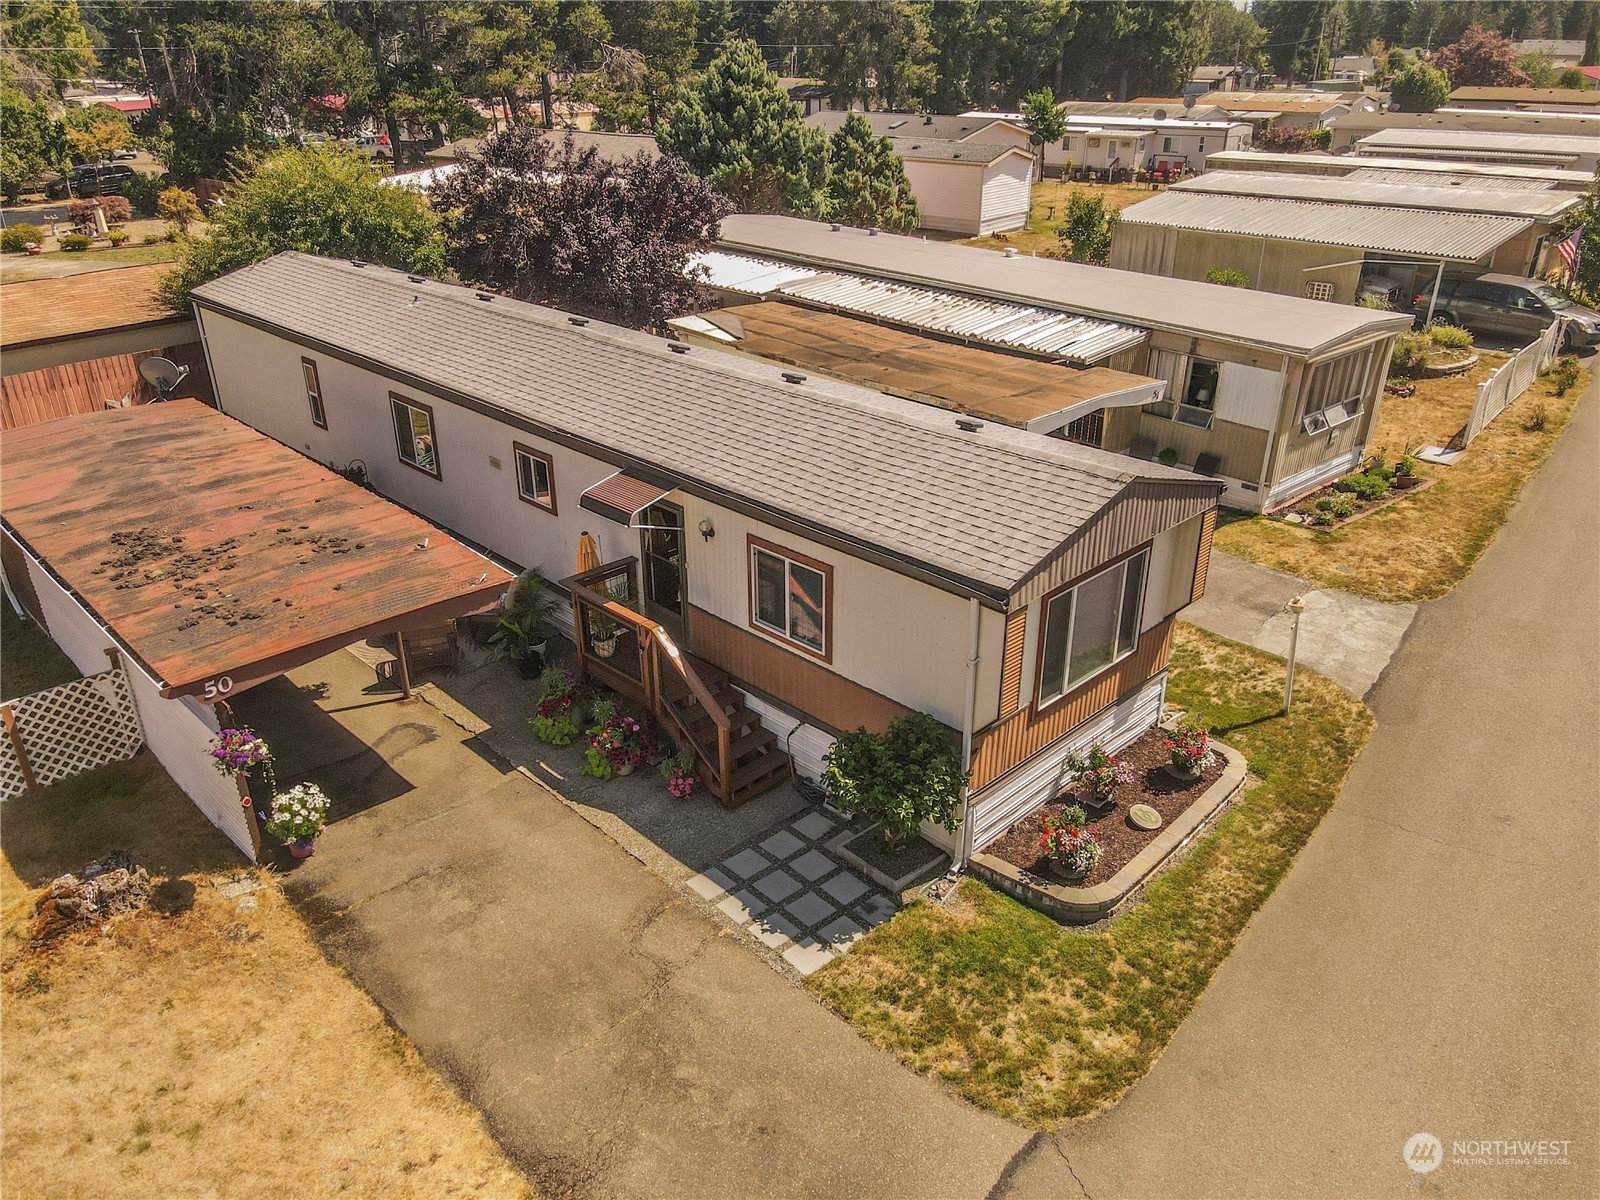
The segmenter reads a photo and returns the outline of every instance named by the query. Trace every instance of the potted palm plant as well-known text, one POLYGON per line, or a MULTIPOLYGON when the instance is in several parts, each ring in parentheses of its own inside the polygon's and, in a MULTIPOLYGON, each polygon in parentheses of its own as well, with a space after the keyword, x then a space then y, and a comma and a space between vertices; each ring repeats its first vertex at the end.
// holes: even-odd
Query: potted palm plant
POLYGON ((539 568, 530 568, 521 575, 510 591, 495 627, 486 641, 497 657, 516 663, 523 678, 536 678, 543 669, 543 660, 547 651, 550 622, 558 602, 539 568))

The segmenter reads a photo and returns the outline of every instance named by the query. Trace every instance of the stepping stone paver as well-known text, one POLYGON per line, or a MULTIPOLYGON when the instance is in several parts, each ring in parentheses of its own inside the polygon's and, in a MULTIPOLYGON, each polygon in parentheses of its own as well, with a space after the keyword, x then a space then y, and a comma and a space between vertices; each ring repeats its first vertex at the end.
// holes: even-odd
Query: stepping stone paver
POLYGON ((771 866, 771 861, 754 849, 745 849, 725 860, 721 865, 727 871, 742 879, 749 879, 771 866))
POLYGON ((803 930, 782 912, 774 911, 759 919, 752 925, 751 930, 759 941, 771 948, 775 949, 794 938, 798 938, 803 930))
MULTIPOLYGON (((839 864, 831 858, 817 850, 813 849, 790 862, 788 866, 812 883, 838 869, 839 864)), ((856 899, 854 895, 844 899, 847 903, 856 899)))
POLYGON ((769 907, 767 903, 749 892, 741 890, 724 899, 716 906, 737 924, 742 925, 748 922, 769 907))
POLYGON ((781 902, 801 889, 804 885, 792 875, 780 868, 755 881, 753 885, 754 889, 771 900, 777 902, 781 902))
POLYGON ((808 938, 796 943, 783 952, 782 957, 787 961, 802 975, 809 975, 819 969, 832 959, 834 953, 828 948, 808 938))
POLYGON ((873 896, 858 906, 856 911, 866 922, 869 927, 875 926, 884 922, 894 915, 897 910, 893 902, 881 896, 873 896))
POLYGON ((846 916, 842 916, 816 932, 816 938, 833 947, 839 952, 843 952, 858 938, 866 932, 864 928, 846 916))
POLYGON ((821 840, 835 829, 834 822, 819 812, 812 812, 792 823, 790 828, 802 836, 813 841, 821 840))
POLYGON ((822 885, 822 890, 830 896, 842 906, 852 904, 870 890, 867 884, 854 875, 846 871, 822 885))
POLYGON ((835 915, 838 908, 812 891, 784 904, 785 909, 804 926, 814 926, 835 915))
POLYGON ((760 843, 760 848, 773 857, 781 860, 789 857, 805 847, 805 841, 786 830, 781 830, 760 843))
POLYGON ((712 900, 734 887, 733 881, 721 871, 714 867, 703 873, 695 875, 688 880, 689 888, 704 899, 712 900))

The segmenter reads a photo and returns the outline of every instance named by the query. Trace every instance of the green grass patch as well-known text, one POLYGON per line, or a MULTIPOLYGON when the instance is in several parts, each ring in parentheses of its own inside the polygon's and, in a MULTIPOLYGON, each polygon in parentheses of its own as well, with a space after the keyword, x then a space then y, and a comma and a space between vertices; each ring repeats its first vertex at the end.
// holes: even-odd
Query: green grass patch
POLYGON ((122 248, 99 247, 76 253, 56 251, 39 256, 45 259, 69 259, 76 262, 102 262, 126 265, 143 265, 176 262, 179 247, 174 243, 159 242, 150 244, 125 244, 122 248))
POLYGON ((15 698, 80 678, 81 674, 71 661, 35 623, 15 612, 8 601, 0 600, 0 697, 15 698))
POLYGON ((1373 726, 1370 711, 1335 685, 1309 671, 1297 672, 1294 713, 1281 716, 1282 660, 1258 651, 1180 624, 1168 697, 1195 715, 1248 759, 1255 782, 1187 857, 1148 887, 1144 901, 1096 932, 1070 929, 969 878, 949 904, 913 904, 807 982, 814 993, 852 1022, 865 1037, 919 1072, 939 1077, 966 1099, 1011 1119, 1042 1128, 1105 1109, 1149 1070, 1255 912, 1278 884, 1334 799, 1373 726))

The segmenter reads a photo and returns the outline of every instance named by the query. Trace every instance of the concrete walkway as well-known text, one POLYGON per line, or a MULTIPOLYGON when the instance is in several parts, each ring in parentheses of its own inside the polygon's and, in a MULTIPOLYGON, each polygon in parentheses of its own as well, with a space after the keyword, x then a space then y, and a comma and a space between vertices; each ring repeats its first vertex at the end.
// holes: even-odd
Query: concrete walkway
POLYGON ((996 1196, 1279 1197, 1528 1196, 1593 1198, 1600 1191, 1600 838, 1596 832, 1600 584, 1600 391, 1586 394, 1567 433, 1473 573, 1449 596, 1424 607, 1392 670, 1371 695, 1379 726, 1337 803, 1272 899, 1261 910, 1151 1074, 1107 1117, 1038 1142, 996 1196), (1567 1143, 1568 1165, 1488 1165, 1452 1161, 1455 1142, 1543 1138, 1567 1143), (1421 1132, 1440 1139, 1444 1163, 1428 1174, 1413 1173, 1401 1158, 1404 1142, 1421 1132))
POLYGON ((1030 1135, 964 1104, 877 1051, 760 957, 703 901, 673 889, 546 789, 431 707, 376 688, 371 668, 343 651, 237 698, 235 708, 278 748, 280 782, 311 778, 336 798, 335 820, 305 863, 284 860, 285 887, 330 956, 378 1001, 429 1061, 485 1112, 493 1133, 544 1195, 594 1197, 983 1197, 1030 1135))
POLYGON ((1212 554, 1204 597, 1181 614, 1183 619, 1213 632, 1281 656, 1287 655, 1292 619, 1284 609, 1288 599, 1303 594, 1307 608, 1301 619, 1296 661, 1318 671, 1358 697, 1365 697, 1390 663, 1417 614, 1417 605, 1378 602, 1336 589, 1315 589, 1294 577, 1219 551, 1212 554))

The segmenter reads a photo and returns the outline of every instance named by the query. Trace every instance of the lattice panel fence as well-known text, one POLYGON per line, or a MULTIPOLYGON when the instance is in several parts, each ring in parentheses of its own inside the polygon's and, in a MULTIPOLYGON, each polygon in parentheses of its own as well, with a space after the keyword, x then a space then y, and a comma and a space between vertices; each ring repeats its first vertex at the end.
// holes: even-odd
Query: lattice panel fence
POLYGON ((11 799, 34 787, 42 787, 104 764, 131 758, 145 743, 126 672, 118 668, 9 701, 0 706, 7 736, 0 743, 0 799, 11 799))

